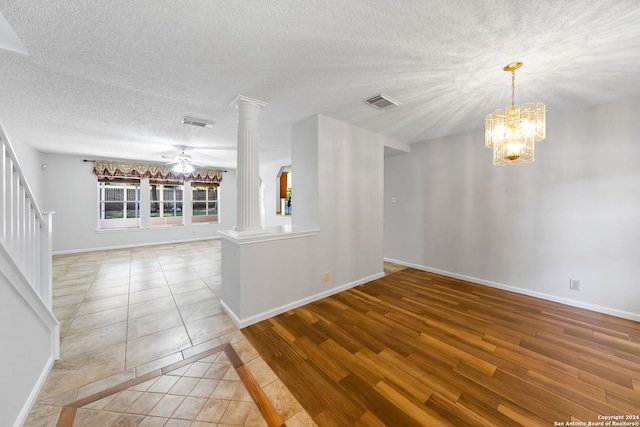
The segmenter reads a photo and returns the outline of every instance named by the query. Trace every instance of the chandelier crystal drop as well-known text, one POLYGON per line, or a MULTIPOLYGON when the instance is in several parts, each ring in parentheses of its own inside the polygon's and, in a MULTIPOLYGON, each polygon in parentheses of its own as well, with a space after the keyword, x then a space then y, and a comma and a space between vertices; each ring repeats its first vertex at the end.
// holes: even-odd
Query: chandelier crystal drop
POLYGON ((503 165, 527 163, 534 161, 535 143, 541 141, 546 138, 545 106, 542 102, 534 103, 525 103, 521 105, 515 105, 515 70, 522 66, 522 62, 514 62, 504 67, 504 71, 511 72, 512 76, 512 105, 504 109, 499 109, 485 117, 485 147, 493 149, 493 165, 503 165))

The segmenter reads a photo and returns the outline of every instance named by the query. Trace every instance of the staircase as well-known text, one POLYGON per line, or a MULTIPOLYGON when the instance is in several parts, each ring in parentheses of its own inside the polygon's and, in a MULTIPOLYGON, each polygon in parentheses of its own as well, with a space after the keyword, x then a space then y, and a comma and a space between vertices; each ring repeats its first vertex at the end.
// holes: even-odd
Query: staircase
POLYGON ((10 390, 0 401, 0 425, 11 425, 18 426, 23 424, 55 360, 59 358, 59 325, 52 311, 52 213, 41 212, 25 178, 13 148, 0 123, 0 338, 3 346, 0 373, 4 385, 10 390))

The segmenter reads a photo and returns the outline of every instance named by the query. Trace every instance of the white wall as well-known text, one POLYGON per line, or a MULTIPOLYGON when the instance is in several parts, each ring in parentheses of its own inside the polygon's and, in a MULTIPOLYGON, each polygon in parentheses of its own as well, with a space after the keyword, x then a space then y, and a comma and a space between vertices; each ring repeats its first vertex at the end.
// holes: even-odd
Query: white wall
POLYGON ((337 287, 335 280, 327 286, 322 281, 323 270, 318 265, 319 255, 318 236, 308 236, 288 238, 281 236, 274 236, 273 240, 254 243, 237 243, 223 237, 222 244, 222 302, 225 309, 241 328, 317 299, 317 295, 328 292, 337 287))
POLYGON ((292 220, 295 234, 297 230, 319 229, 318 234, 293 237, 286 233, 269 237, 269 241, 245 243, 226 238, 222 243, 222 299, 226 309, 238 324, 244 326, 320 298, 377 278, 383 274, 383 147, 387 137, 323 116, 314 116, 292 127, 292 170, 295 199, 292 220), (326 283, 324 273, 329 271, 331 279, 326 283))
POLYGON ((21 425, 25 420, 28 413, 54 362, 54 340, 58 337, 56 320, 39 298, 4 249, 0 245, 0 341, 2 345, 2 353, 0 367, 0 376, 2 383, 0 390, 0 426, 21 425))
POLYGON ((385 159, 385 200, 384 253, 386 258, 502 287, 513 287, 517 291, 629 318, 640 320, 640 289, 636 283, 640 270, 640 167, 638 163, 640 156, 640 98, 571 112, 548 112, 547 139, 537 145, 535 162, 525 165, 500 167, 492 165, 491 150, 484 148, 484 133, 479 131, 413 144, 409 153, 385 159), (569 279, 581 280, 581 291, 569 290, 569 279))
POLYGON ((383 273, 383 151, 390 138, 322 115, 316 115, 293 126, 292 133, 292 173, 294 181, 296 199, 292 217, 294 225, 320 228, 317 244, 318 253, 312 264, 304 267, 314 270, 315 282, 320 288, 340 286, 383 273), (331 276, 331 283, 324 283, 324 274, 327 270, 331 276))
MULTIPOLYGON (((318 261, 318 267, 331 272, 332 279, 339 283, 346 283, 383 272, 383 222, 384 148, 390 138, 325 116, 319 115, 318 123, 318 199, 321 257, 318 261)), ((298 166, 294 166, 293 173, 295 179, 298 166)), ((297 217, 293 213, 293 223, 297 224, 297 217)), ((293 157, 294 165, 297 158, 293 157)))
POLYGON ((92 173, 93 163, 83 162, 82 157, 44 153, 43 160, 47 165, 47 169, 44 173, 44 210, 55 211, 53 222, 53 253, 60 253, 130 246, 186 240, 218 237, 217 231, 232 228, 236 220, 236 171, 231 169, 224 173, 220 188, 220 224, 198 224, 190 226, 162 227, 150 227, 141 229, 122 231, 115 230, 105 231, 98 231, 97 177, 92 173))
POLYGON ((320 174, 319 143, 319 116, 313 116, 296 124, 292 128, 292 174, 294 178, 295 203, 292 207, 292 223, 296 225, 315 228, 319 227, 319 184, 321 179, 320 174))

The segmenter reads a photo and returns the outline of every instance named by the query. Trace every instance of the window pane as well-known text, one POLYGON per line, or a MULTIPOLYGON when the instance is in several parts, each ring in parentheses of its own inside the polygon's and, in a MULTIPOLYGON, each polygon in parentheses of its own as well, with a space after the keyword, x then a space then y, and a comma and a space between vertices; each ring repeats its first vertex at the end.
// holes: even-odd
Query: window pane
POLYGON ((106 202, 108 203, 104 203, 104 219, 124 218, 124 203, 116 203, 110 202, 112 203, 106 202))
POLYGON ((197 187, 193 189, 193 200, 202 201, 206 200, 206 189, 202 187, 197 187))
POLYGON ((160 215, 159 203, 157 202, 151 202, 150 205, 150 211, 151 217, 159 217, 160 215))
POLYGON ((172 187, 167 186, 163 186, 163 200, 167 201, 174 200, 173 193, 174 188, 172 187))
POLYGON ((140 206, 139 202, 140 198, 140 183, 128 181, 123 182, 102 180, 98 182, 99 190, 99 208, 100 228, 126 228, 140 226, 137 220, 140 216, 140 206))
POLYGON ((168 202, 170 203, 165 202, 163 208, 163 216, 165 217, 178 216, 182 216, 182 203, 180 202, 168 202))
POLYGON ((126 190, 127 200, 128 201, 137 201, 139 192, 137 187, 129 185, 126 190))
POLYGON ((206 213, 206 203, 204 202, 194 202, 193 205, 193 214, 194 216, 205 215, 206 213))
POLYGON ((124 201, 124 189, 120 183, 120 185, 116 184, 110 184, 105 187, 105 201, 124 201))
POLYGON ((172 200, 181 201, 182 199, 182 186, 174 185, 163 185, 163 200, 166 201, 174 201, 172 200))
POLYGON ((217 200, 217 191, 218 187, 208 187, 207 190, 208 196, 208 200, 210 201, 217 200))
POLYGON ((139 207, 139 203, 137 202, 129 202, 126 204, 127 206, 126 218, 139 218, 140 216, 139 207))
POLYGON ((150 188, 150 197, 151 201, 156 201, 160 200, 159 189, 157 185, 151 185, 150 188))
POLYGON ((192 183, 193 205, 192 203, 193 221, 196 222, 217 222, 218 206, 218 186, 214 185, 199 183, 192 183))

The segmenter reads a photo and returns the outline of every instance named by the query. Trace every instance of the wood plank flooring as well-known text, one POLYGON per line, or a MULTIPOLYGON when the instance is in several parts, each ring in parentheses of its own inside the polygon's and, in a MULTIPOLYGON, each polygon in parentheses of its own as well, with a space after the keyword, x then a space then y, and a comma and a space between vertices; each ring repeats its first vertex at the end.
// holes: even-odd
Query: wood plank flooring
POLYGON ((551 426, 572 421, 599 422, 599 416, 640 415, 640 324, 635 322, 458 280, 414 269, 408 268, 380 279, 307 305, 243 329, 245 335, 319 426, 551 426))

